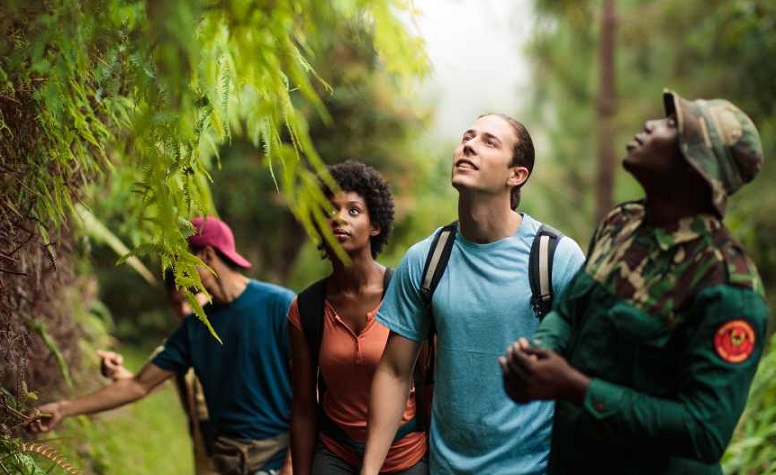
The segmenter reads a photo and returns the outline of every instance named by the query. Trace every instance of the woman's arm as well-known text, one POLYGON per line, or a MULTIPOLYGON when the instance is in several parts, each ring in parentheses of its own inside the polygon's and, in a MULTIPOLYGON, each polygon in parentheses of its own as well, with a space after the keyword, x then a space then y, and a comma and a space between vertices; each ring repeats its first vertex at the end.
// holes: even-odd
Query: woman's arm
POLYGON ((422 343, 405 338, 391 331, 382 357, 372 381, 368 418, 368 435, 361 473, 361 475, 376 475, 380 471, 400 423, 412 385, 412 373, 422 343))
POLYGON ((309 475, 311 471, 316 442, 318 437, 317 416, 316 376, 317 372, 312 363, 311 351, 303 332, 289 324, 289 333, 291 345, 291 375, 293 390, 291 429, 291 446, 294 475, 309 475))

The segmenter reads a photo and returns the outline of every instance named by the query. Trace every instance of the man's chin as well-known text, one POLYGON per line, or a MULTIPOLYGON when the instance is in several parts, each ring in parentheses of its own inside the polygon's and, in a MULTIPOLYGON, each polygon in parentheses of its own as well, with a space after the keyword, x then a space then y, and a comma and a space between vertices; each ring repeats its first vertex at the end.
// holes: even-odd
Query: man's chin
POLYGON ((644 184, 649 182, 654 181, 654 177, 650 178, 650 172, 641 168, 638 162, 633 160, 627 157, 621 161, 623 168, 642 188, 646 185, 644 184))
POLYGON ((622 159, 621 164, 624 170, 625 170, 633 176, 638 167, 635 160, 629 155, 622 159))
POLYGON ((459 190, 467 187, 465 182, 466 182, 465 178, 459 175, 453 174, 451 178, 451 184, 455 189, 459 190))

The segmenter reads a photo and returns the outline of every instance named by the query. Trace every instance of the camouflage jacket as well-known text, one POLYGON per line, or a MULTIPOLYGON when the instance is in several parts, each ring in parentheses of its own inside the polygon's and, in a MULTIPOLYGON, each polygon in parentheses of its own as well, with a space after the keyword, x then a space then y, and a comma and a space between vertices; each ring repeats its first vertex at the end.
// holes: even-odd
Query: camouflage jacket
POLYGON ((768 313, 756 268, 717 217, 702 214, 680 221, 674 229, 656 228, 645 221, 644 203, 635 202, 617 206, 595 233, 584 268, 576 276, 552 313, 545 318, 535 336, 536 343, 561 353, 571 365, 592 379, 582 407, 563 401, 557 402, 549 473, 573 473, 581 467, 595 468, 598 473, 639 474, 721 474, 719 463, 746 402, 748 390, 763 348, 768 313))

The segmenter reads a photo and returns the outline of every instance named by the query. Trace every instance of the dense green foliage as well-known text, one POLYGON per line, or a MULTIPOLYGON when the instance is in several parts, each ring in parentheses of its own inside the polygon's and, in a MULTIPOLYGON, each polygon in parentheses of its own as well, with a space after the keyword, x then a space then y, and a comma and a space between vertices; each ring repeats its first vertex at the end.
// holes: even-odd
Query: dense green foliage
MULTIPOLYGON (((147 398, 120 409, 92 417, 82 417, 66 420, 54 436, 49 435, 38 440, 39 446, 47 448, 44 454, 20 450, 14 455, 3 457, 1 464, 14 475, 58 475, 68 473, 58 464, 74 466, 76 473, 115 475, 155 474, 176 475, 190 474, 193 470, 193 460, 190 439, 188 433, 188 422, 173 382, 167 382, 147 398)), ((126 347, 122 350, 127 368, 137 370, 144 364, 152 348, 136 349, 126 347)), ((95 378, 98 373, 95 359, 86 369, 84 380, 79 381, 80 390, 98 387, 108 380, 95 378)), ((2 452, 4 438, 0 443, 2 452)))
MULTIPOLYGON (((3 104, 3 160, 15 173, 4 179, 5 189, 18 191, 4 196, 3 221, 9 224, 14 214, 35 221, 44 241, 72 216, 73 203, 81 198, 84 184, 104 184, 102 173, 112 171, 110 185, 123 192, 124 226, 134 231, 135 255, 160 255, 162 268, 174 263, 180 285, 196 285, 195 260, 185 252, 185 235, 191 231, 181 218, 214 210, 209 196, 208 171, 220 144, 239 134, 263 150, 264 163, 271 171, 291 208, 308 227, 310 212, 321 199, 302 157, 315 167, 321 163, 310 140, 304 108, 313 109, 323 117, 329 117, 319 96, 309 58, 316 55, 316 35, 329 33, 336 21, 353 19, 371 30, 374 45, 387 69, 406 73, 420 70, 423 65, 413 39, 405 34, 386 2, 338 2, 332 5, 303 1, 273 2, 181 2, 66 1, 41 4, 13 3, 4 7, 1 27, 6 38, 0 70, 3 104)), ((103 188, 92 188, 90 198, 100 200, 103 188)))
MULTIPOLYGON (((342 23, 331 26, 334 30, 316 40, 316 56, 310 61, 316 72, 331 88, 330 92, 320 83, 316 86, 328 115, 324 118, 301 102, 300 107, 309 125, 309 135, 324 163, 334 163, 349 159, 359 159, 379 169, 391 181, 396 199, 401 201, 399 221, 404 222, 419 201, 416 197, 429 170, 417 144, 428 115, 427 109, 400 92, 396 78, 383 68, 374 45, 371 29, 364 22, 342 23)), ((265 153, 244 137, 236 136, 231 142, 220 147, 218 164, 211 171, 213 201, 219 215, 233 227, 239 251, 254 264, 246 273, 253 277, 286 285, 298 291, 328 269, 328 262, 322 260, 289 207, 287 197, 278 193, 273 178, 262 165, 265 153)), ((119 326, 117 335, 123 341, 136 341, 149 335, 169 331, 170 320, 165 311, 159 309, 163 302, 158 289, 151 288, 130 269, 115 269, 112 253, 100 246, 94 249, 103 301, 111 308, 119 326), (128 291, 136 297, 130 301, 125 298, 128 291)), ((134 240, 137 232, 126 220, 124 206, 129 190, 126 184, 114 179, 110 189, 103 190, 91 208, 101 220, 126 240, 134 240)), ((403 225, 394 238, 410 229, 403 225)))
MULTIPOLYGON (((173 265, 178 284, 186 288, 199 286, 195 258, 188 253, 185 238, 192 230, 185 219, 193 215, 217 212, 211 196, 211 171, 219 167, 219 151, 234 140, 250 144, 258 153, 252 168, 262 168, 272 179, 259 185, 282 192, 283 201, 308 232, 325 203, 312 176, 323 164, 310 138, 310 123, 334 121, 323 100, 333 93, 328 81, 310 66, 323 61, 329 36, 350 28, 363 33, 358 39, 371 50, 387 84, 396 92, 426 67, 420 41, 408 34, 395 14, 411 5, 403 0, 348 0, 324 3, 311 0, 253 1, 244 0, 147 2, 138 0, 54 0, 43 2, 5 1, 0 11, 0 125, 0 319, 5 323, 2 332, 0 379, 15 407, 31 397, 52 398, 59 382, 78 368, 80 343, 89 332, 74 313, 105 314, 95 295, 86 260, 91 244, 84 237, 97 234, 75 205, 82 203, 92 216, 106 217, 111 229, 129 243, 134 255, 153 263, 153 274, 173 265), (69 299, 68 288, 89 297, 69 299)), ((18 419, 8 426, 3 412, 3 436, 19 429, 18 419)))

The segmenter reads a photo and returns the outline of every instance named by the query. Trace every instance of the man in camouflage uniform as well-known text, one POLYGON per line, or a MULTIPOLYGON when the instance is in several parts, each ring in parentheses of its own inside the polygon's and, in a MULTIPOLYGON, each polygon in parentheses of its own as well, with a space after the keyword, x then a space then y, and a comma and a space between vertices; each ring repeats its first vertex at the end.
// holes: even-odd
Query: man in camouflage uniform
POLYGON ((579 473, 586 469, 605 474, 721 474, 720 461, 747 400, 748 391, 763 349, 768 312, 757 270, 722 222, 727 198, 755 176, 764 161, 758 133, 750 118, 726 100, 688 101, 669 91, 663 93, 667 118, 649 121, 629 145, 624 165, 645 190, 646 200, 622 204, 614 209, 595 232, 586 263, 573 280, 555 310, 543 320, 531 344, 524 340, 514 343, 500 359, 506 392, 517 402, 545 399, 557 399, 549 466, 549 474, 579 473))

